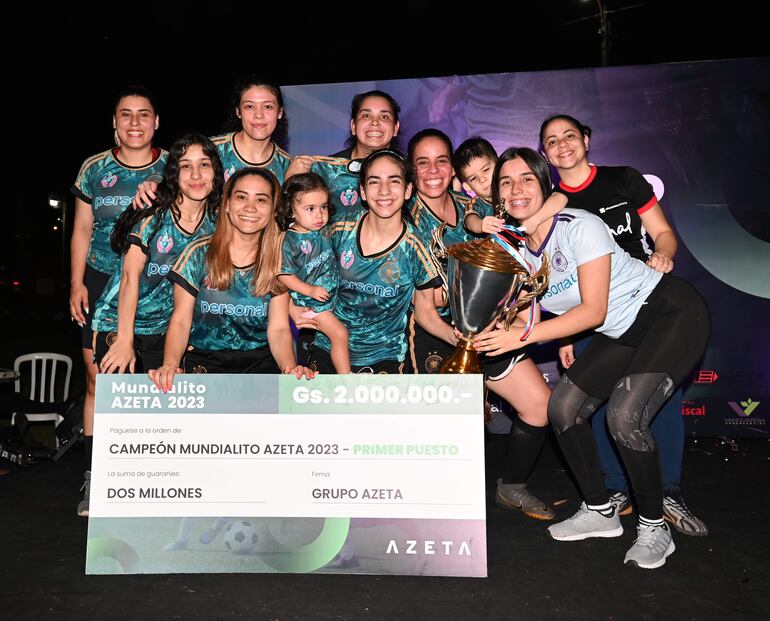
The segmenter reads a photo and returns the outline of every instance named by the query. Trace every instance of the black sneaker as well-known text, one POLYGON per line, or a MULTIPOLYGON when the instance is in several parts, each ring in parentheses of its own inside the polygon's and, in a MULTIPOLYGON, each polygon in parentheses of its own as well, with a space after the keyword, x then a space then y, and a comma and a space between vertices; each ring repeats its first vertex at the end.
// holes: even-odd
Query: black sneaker
POLYGON ((625 516, 633 513, 633 508, 627 494, 619 491, 612 494, 609 498, 610 504, 614 506, 619 516, 625 516))
POLYGON ((89 514, 90 492, 90 482, 91 472, 87 470, 84 474, 84 482, 80 490, 84 492, 83 499, 77 504, 77 514, 82 517, 87 517, 89 514))
POLYGON ((663 516, 665 520, 672 524, 673 528, 681 534, 700 537, 708 535, 708 529, 704 522, 693 514, 686 505, 681 495, 666 495, 663 500, 663 516))

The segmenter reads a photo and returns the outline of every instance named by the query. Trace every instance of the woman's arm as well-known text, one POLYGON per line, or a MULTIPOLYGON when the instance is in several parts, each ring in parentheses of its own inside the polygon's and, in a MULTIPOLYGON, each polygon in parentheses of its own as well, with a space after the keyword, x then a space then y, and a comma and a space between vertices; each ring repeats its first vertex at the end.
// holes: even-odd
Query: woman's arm
POLYGON ((84 276, 88 251, 93 230, 93 213, 90 205, 78 198, 75 204, 75 213, 71 243, 71 284, 69 304, 70 315, 79 325, 83 326, 86 320, 85 315, 88 311, 88 292, 84 284, 84 276))
POLYGON ((294 351, 293 338, 289 323, 289 307, 290 297, 288 292, 274 297, 270 301, 268 311, 268 321, 267 334, 268 344, 272 355, 282 373, 287 374, 295 374, 299 379, 303 374, 309 379, 314 377, 314 372, 306 367, 297 364, 294 351))
POLYGON ((653 241, 654 251, 648 260, 646 264, 657 271, 666 273, 671 271, 674 265, 673 260, 677 250, 678 244, 675 234, 657 201, 651 207, 640 214, 641 222, 653 241))
POLYGON ((527 344, 552 340, 581 332, 602 325, 606 319, 609 293, 611 255, 607 254, 578 266, 578 283, 582 302, 560 316, 536 324, 526 341, 522 342, 523 328, 513 326, 507 331, 499 329, 479 335, 474 340, 476 350, 487 352, 490 356, 522 348, 527 344))
POLYGON ((134 335, 134 326, 139 294, 139 283, 146 261, 146 256, 138 246, 131 244, 123 259, 122 273, 118 298, 117 338, 102 360, 100 368, 101 373, 123 372, 128 368, 132 374, 135 366, 134 335))
POLYGON ((174 308, 165 339, 163 365, 158 369, 149 371, 149 378, 155 382, 159 389, 165 392, 171 389, 175 374, 181 372, 180 364, 189 340, 196 298, 182 286, 174 284, 174 308))
POLYGON ((426 289, 416 289, 414 296, 415 320, 422 328, 432 335, 445 341, 453 345, 457 344, 457 338, 452 327, 443 321, 438 314, 434 301, 434 292, 437 289, 430 288, 426 289))

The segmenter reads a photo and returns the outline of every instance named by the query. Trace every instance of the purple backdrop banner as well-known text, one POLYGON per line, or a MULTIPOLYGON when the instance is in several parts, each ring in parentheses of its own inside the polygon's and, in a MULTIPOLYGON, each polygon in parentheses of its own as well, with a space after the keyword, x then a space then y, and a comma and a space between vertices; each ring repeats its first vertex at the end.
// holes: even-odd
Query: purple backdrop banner
POLYGON ((770 211, 768 207, 770 158, 765 141, 770 134, 770 59, 751 59, 644 66, 501 74, 286 87, 284 91, 291 128, 291 153, 328 155, 340 149, 349 135, 349 106, 352 95, 375 88, 390 92, 402 106, 400 145, 422 127, 439 127, 457 144, 471 135, 483 135, 500 151, 512 145, 537 147, 540 123, 550 114, 569 113, 593 128, 591 159, 596 164, 634 166, 650 180, 681 242, 674 272, 694 284, 704 296, 712 314, 713 334, 708 351, 686 387, 681 407, 689 432, 698 435, 767 436, 770 411, 770 211))

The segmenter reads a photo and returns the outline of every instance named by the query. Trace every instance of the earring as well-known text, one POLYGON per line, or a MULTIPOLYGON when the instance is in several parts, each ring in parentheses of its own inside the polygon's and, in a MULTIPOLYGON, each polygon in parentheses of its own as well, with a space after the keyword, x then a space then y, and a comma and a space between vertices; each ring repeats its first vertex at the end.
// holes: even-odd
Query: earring
POLYGON ((225 212, 229 214, 230 213, 230 209, 228 207, 227 209, 226 207, 225 212))

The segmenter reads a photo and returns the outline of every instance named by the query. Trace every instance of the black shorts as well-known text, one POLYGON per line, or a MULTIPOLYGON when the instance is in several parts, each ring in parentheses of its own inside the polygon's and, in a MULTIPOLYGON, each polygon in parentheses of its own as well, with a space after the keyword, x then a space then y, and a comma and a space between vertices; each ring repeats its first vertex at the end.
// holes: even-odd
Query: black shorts
MULTIPOLYGON (((136 357, 135 373, 142 373, 162 366, 165 334, 157 335, 134 335, 134 349, 136 357)), ((95 363, 100 366, 103 359, 117 335, 117 332, 96 332, 94 341, 95 345, 94 352, 95 363)))
MULTIPOLYGON (((396 360, 383 360, 370 365, 359 366, 351 364, 351 368, 354 373, 393 374, 404 374, 404 363, 396 360)), ((312 345, 310 353, 309 367, 315 371, 325 374, 336 374, 336 370, 334 366, 329 353, 318 347, 312 345)))
POLYGON ((90 266, 86 265, 83 282, 88 292, 88 311, 85 315, 86 320, 84 325, 81 329, 81 344, 83 349, 93 349, 93 332, 91 328, 91 322, 93 313, 97 302, 108 282, 111 275, 96 270, 90 266))
MULTIPOLYGON (((428 333, 416 323, 412 314, 408 323, 408 337, 410 365, 413 373, 438 373, 445 360, 454 352, 455 348, 444 341, 428 333)), ((528 357, 524 350, 511 351, 495 356, 479 355, 479 360, 486 378, 493 381, 503 379, 511 372, 516 363, 528 357)), ((448 319, 444 319, 445 323, 450 323, 448 319)))
POLYGON ((185 373, 239 373, 262 374, 277 374, 281 372, 272 356, 268 346, 264 346, 253 350, 221 350, 217 351, 193 349, 186 352, 182 363, 185 373))

